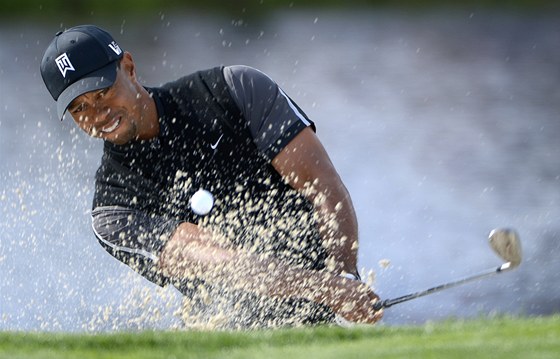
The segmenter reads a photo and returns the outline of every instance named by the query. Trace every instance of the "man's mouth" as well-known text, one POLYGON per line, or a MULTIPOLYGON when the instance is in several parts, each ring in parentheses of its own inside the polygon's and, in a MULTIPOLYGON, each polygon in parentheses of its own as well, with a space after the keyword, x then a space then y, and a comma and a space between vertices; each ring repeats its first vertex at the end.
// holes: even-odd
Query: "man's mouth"
POLYGON ((110 133, 114 131, 119 125, 121 121, 121 117, 117 117, 112 121, 113 123, 110 127, 102 128, 101 131, 103 133, 110 133))

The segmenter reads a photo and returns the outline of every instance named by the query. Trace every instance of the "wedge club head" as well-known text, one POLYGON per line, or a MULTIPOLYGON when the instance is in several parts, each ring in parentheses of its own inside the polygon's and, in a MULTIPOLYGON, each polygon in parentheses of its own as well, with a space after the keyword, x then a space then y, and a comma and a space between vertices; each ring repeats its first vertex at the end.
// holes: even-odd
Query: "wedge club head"
POLYGON ((504 228, 502 229, 496 229, 491 231, 489 235, 489 241, 490 245, 496 254, 505 261, 510 263, 510 268, 514 268, 520 265, 522 258, 522 252, 521 245, 518 233, 514 229, 504 228))

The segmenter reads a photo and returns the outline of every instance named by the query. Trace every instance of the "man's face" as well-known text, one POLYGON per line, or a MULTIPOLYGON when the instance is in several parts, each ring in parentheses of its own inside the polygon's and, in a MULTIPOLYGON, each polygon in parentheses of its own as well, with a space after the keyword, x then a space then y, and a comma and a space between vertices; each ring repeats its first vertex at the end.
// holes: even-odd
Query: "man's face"
POLYGON ((78 97, 69 105, 68 110, 76 123, 80 128, 91 136, 98 137, 118 145, 122 145, 138 137, 138 118, 140 106, 139 95, 136 81, 133 73, 127 73, 127 67, 122 64, 117 70, 117 77, 113 85, 105 89, 89 92, 78 97))

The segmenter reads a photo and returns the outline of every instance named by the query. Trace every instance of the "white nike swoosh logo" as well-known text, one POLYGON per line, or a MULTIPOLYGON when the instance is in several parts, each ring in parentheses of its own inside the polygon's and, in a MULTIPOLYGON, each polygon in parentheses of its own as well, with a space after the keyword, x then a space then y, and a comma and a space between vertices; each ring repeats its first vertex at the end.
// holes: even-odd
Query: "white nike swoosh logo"
POLYGON ((210 145, 210 146, 212 149, 216 149, 223 136, 223 134, 222 134, 215 143, 210 145))

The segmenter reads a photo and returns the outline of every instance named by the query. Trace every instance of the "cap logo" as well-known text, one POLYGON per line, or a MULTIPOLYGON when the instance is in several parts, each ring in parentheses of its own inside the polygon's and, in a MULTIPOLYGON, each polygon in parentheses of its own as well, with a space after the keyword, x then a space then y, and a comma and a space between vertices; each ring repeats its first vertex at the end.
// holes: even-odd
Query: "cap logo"
POLYGON ((65 78, 66 72, 69 71, 75 71, 75 69, 69 59, 66 53, 63 53, 55 59, 55 63, 57 64, 59 70, 64 78, 65 78))
POLYGON ((108 46, 114 51, 116 55, 120 55, 122 52, 122 51, 119 46, 115 41, 112 41, 108 46))

